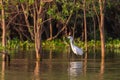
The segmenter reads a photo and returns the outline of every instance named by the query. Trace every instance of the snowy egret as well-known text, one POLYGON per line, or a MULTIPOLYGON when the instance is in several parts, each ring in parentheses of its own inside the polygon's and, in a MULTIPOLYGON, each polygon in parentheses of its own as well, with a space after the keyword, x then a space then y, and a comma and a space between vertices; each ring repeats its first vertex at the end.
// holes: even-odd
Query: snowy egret
POLYGON ((83 50, 80 48, 79 48, 73 44, 73 37, 72 36, 68 36, 68 39, 70 39, 70 44, 73 52, 77 55, 83 55, 83 50))

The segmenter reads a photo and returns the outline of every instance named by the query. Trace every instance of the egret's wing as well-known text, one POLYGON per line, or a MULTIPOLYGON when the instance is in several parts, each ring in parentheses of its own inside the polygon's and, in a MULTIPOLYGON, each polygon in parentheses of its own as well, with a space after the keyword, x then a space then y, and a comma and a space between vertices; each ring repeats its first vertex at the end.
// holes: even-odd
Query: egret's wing
POLYGON ((77 55, 82 55, 83 54, 83 50, 82 49, 77 47, 78 46, 74 46, 74 50, 77 55))

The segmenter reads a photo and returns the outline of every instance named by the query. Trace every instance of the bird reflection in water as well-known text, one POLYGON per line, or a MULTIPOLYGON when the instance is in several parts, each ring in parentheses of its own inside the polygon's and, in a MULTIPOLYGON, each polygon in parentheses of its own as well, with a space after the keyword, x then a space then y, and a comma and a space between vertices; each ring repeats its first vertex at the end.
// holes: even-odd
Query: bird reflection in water
POLYGON ((69 65, 68 69, 69 67, 68 72, 71 77, 79 76, 82 72, 83 66, 83 62, 81 61, 77 61, 75 62, 70 62, 70 67, 69 65))

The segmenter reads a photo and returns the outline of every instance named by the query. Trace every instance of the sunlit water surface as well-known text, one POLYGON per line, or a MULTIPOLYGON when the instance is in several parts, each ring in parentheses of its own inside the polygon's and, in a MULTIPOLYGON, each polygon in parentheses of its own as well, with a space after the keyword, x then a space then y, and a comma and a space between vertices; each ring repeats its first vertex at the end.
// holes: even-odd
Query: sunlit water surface
POLYGON ((95 52, 87 53, 87 57, 85 54, 82 56, 77 56, 72 53, 71 54, 67 53, 60 52, 49 50, 48 51, 44 50, 42 56, 43 58, 41 62, 35 60, 35 52, 33 51, 17 51, 11 54, 11 60, 10 64, 6 63, 5 62, 1 60, 0 63, 0 80, 120 80, 120 53, 114 52, 115 53, 111 52, 106 53, 106 58, 103 60, 101 60, 99 52, 95 52))

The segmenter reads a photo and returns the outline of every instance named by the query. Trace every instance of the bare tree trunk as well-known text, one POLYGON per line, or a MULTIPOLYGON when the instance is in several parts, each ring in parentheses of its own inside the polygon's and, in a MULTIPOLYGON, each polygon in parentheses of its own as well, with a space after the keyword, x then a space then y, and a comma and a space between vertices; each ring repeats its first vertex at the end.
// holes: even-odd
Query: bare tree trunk
MULTIPOLYGON (((4 7, 3 0, 0 0, 1 8, 1 14, 2 18, 1 21, 2 19, 1 25, 2 23, 2 47, 6 48, 4 47, 6 47, 6 31, 5 18, 5 12, 4 7)), ((10 61, 10 55, 4 51, 6 50, 4 49, 3 50, 2 57, 3 61, 10 61)))
POLYGON ((52 31, 53 33, 52 28, 52 24, 51 20, 49 21, 50 25, 50 39, 52 39, 52 31))
POLYGON ((105 52, 105 43, 104 30, 104 12, 105 0, 99 0, 100 10, 100 18, 99 27, 100 31, 101 45, 101 57, 104 58, 105 52))
MULTIPOLYGON (((2 47, 4 47, 5 49, 6 43, 6 32, 5 19, 5 13, 4 9, 3 0, 0 0, 1 6, 1 14, 2 18, 1 21, 2 19, 1 25, 2 23, 2 47)), ((6 54, 4 49, 3 51, 2 58, 4 62, 6 59, 6 54)))
MULTIPOLYGON (((86 18, 86 0, 84 0, 83 3, 83 7, 84 19, 84 28, 85 40, 85 47, 86 51, 88 50, 87 45, 87 31, 86 18)), ((85 60, 84 65, 85 69, 84 67, 84 73, 86 77, 86 75, 87 63, 87 56, 88 58, 87 51, 85 54, 85 60)))
POLYGON ((41 55, 41 43, 40 34, 38 30, 36 33, 35 31, 35 47, 36 55, 36 59, 39 61, 41 59, 40 55, 41 57, 40 53, 41 55))
POLYGON ((86 19, 86 0, 84 0, 83 5, 84 10, 83 8, 84 16, 84 27, 85 39, 85 44, 86 50, 87 52, 87 32, 86 19))
MULTIPOLYGON (((93 48, 95 54, 96 46, 96 27, 95 20, 94 16, 92 17, 93 21, 94 33, 94 50, 93 48)), ((94 54, 94 56, 95 56, 95 55, 94 54)))
POLYGON ((2 46, 5 47, 6 45, 6 32, 5 19, 5 13, 3 4, 3 0, 1 0, 1 7, 2 5, 1 10, 2 22, 2 46))
POLYGON ((72 33, 74 39, 75 34, 75 31, 77 19, 77 14, 76 12, 75 19, 74 25, 72 29, 73 31, 73 35, 72 33))
MULTIPOLYGON (((46 2, 50 2, 53 0, 34 0, 33 8, 33 12, 34 26, 34 34, 35 40, 34 38, 35 42, 35 46, 36 56, 37 61, 41 60, 43 58, 41 57, 42 51, 42 42, 41 44, 42 40, 41 38, 42 32, 42 24, 47 21, 43 21, 44 15, 44 9, 46 9, 42 7, 44 6, 40 4, 44 4, 46 2)), ((29 25, 30 25, 27 21, 29 27, 29 25)), ((24 11, 24 8, 23 9, 24 11)), ((27 20, 27 17, 26 18, 27 20)))
MULTIPOLYGON (((37 3, 40 1, 35 0, 34 9, 34 27, 35 41, 35 46, 36 54, 36 58, 38 61, 42 59, 41 54, 41 53, 42 48, 41 50, 42 46, 41 48, 42 43, 41 42, 42 38, 41 40, 42 29, 42 25, 41 24, 43 19, 42 6, 37 3)), ((41 5, 41 0, 40 3, 41 5)))
POLYGON ((34 10, 34 29, 35 41, 35 45, 36 57, 37 60, 40 60, 40 34, 38 28, 36 17, 36 14, 34 10))
POLYGON ((21 4, 21 5, 25 19, 26 24, 29 32, 32 40, 34 39, 34 35, 30 25, 28 20, 28 16, 25 10, 25 8, 23 4, 21 4))
POLYGON ((96 38, 96 27, 95 20, 94 16, 92 17, 93 21, 94 31, 94 46, 95 48, 96 38))

